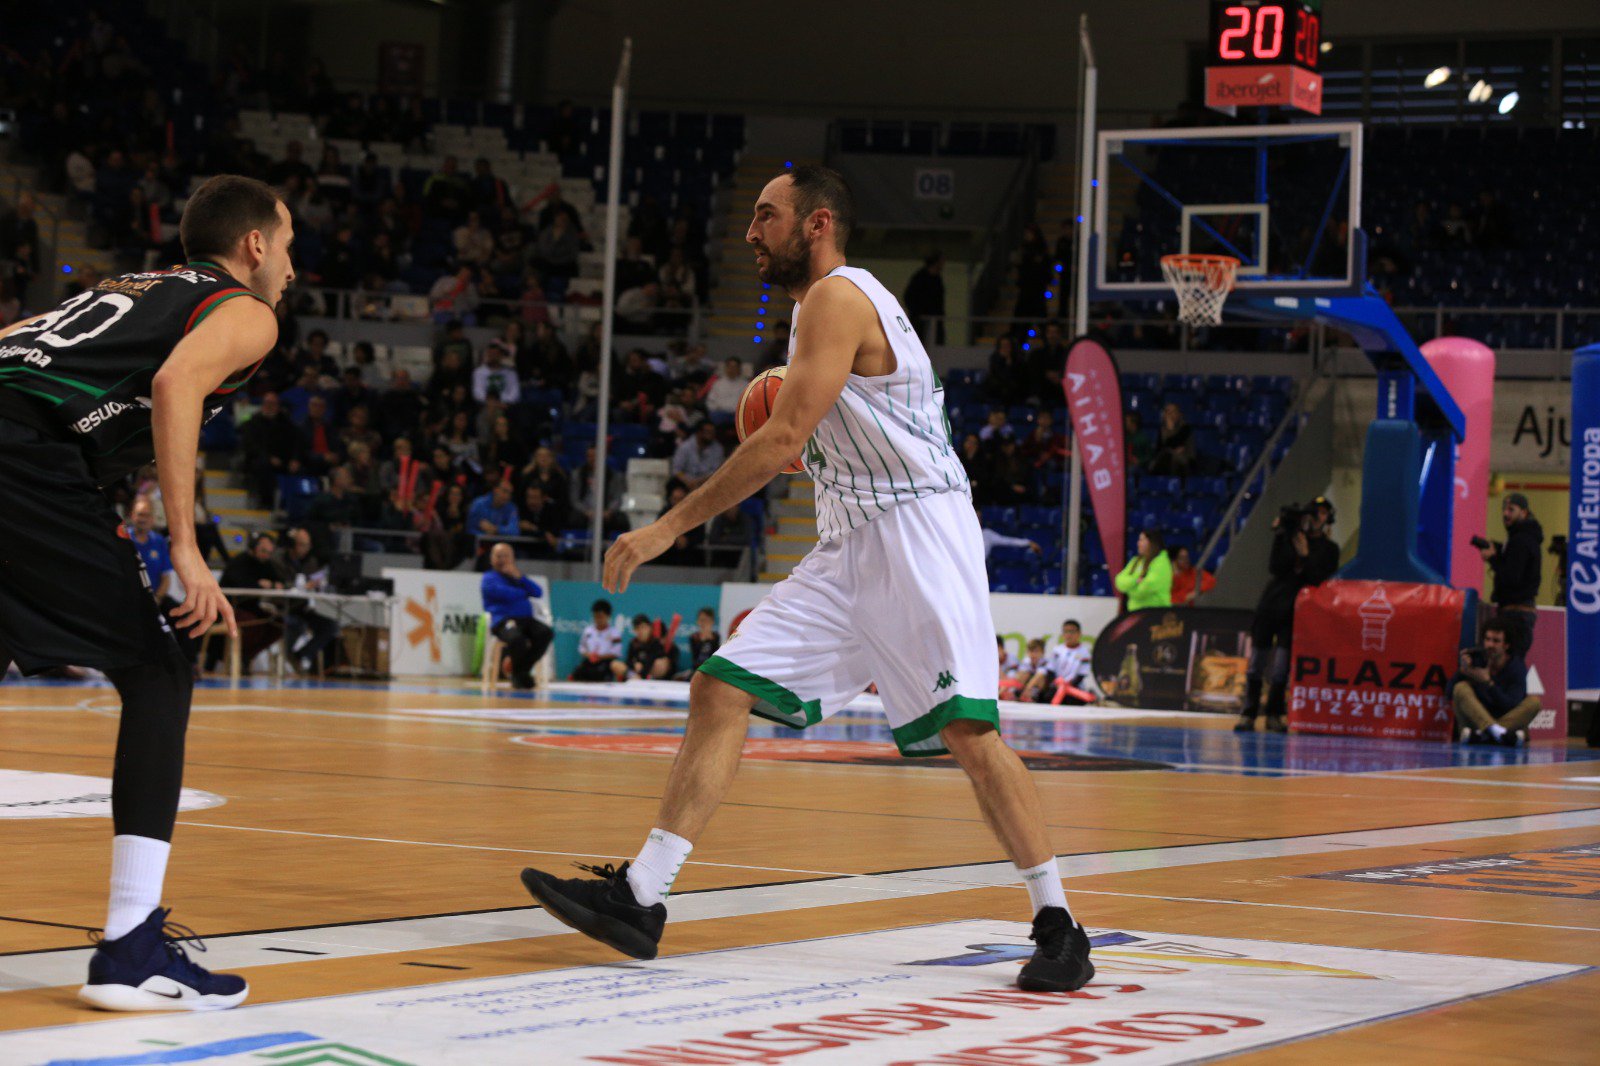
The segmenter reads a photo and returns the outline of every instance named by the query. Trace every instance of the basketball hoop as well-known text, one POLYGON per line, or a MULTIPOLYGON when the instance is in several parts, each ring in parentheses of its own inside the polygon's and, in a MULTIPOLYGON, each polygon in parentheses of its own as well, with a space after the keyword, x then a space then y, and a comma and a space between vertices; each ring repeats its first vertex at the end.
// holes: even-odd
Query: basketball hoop
POLYGON ((1223 306, 1234 285, 1240 260, 1231 256, 1188 254, 1174 254, 1161 257, 1160 263, 1165 280, 1175 289, 1178 300, 1178 322, 1191 326, 1214 325, 1221 323, 1223 306))

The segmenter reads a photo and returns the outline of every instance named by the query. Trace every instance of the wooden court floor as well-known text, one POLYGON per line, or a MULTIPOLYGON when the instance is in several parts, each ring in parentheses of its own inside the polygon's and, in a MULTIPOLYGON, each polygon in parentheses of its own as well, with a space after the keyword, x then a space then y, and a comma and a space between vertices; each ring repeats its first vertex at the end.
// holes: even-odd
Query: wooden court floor
MULTIPOLYGON (((1035 774, 1075 915, 1105 942, 1099 982, 1147 981, 1204 958, 1220 976, 1193 986, 1213 990, 1236 1016, 1255 1011, 1288 1034, 1236 1049, 1242 1060, 1265 1062, 1577 1063, 1600 1060, 1600 877, 1600 763, 1578 746, 1466 755, 1316 738, 1235 737, 1219 719, 1134 717, 1117 720, 1018 723, 1014 743, 1061 759, 1035 774), (1339 967, 1384 976, 1406 964, 1462 978, 1462 991, 1296 1034, 1297 1013, 1326 1005, 1355 979, 1298 1004, 1295 982, 1228 984, 1236 970, 1305 967, 1331 949, 1339 967), (1212 945, 1179 949, 1123 930, 1212 945)), ((650 823, 684 714, 670 703, 577 693, 539 700, 422 683, 383 686, 205 687, 196 691, 186 782, 166 894, 175 918, 211 941, 201 963, 237 965, 254 986, 248 1012, 271 1010, 271 1031, 324 1029, 328 1002, 363 1004, 362 993, 467 987, 463 982, 552 973, 604 976, 630 972, 612 952, 554 926, 525 896, 517 871, 631 858, 650 823)), ((813 736, 760 727, 731 795, 677 881, 662 962, 735 968, 742 949, 802 942, 847 950, 852 938, 898 930, 983 928, 951 923, 1025 920, 1026 908, 958 770, 886 758, 886 734, 872 712, 850 712, 813 736)), ((208 1038, 187 1015, 128 1029, 128 1017, 81 1010, 74 998, 91 930, 102 922, 111 825, 104 816, 41 816, 90 810, 106 787, 117 720, 115 694, 104 686, 0 684, 0 1063, 206 1061, 297 1062, 208 1038)), ((974 1036, 955 1036, 930 1062, 1098 1061, 1106 1046, 1007 1059, 974 1036)), ((500 1062, 486 1051, 428 1052, 418 1030, 380 1055, 366 1029, 368 1055, 317 1061, 500 1062)), ((866 1042, 817 1053, 817 1062, 909 1062, 904 1053, 866 1042)), ((1219 1052, 1168 1036, 1127 1061, 1194 1061, 1219 1052)), ((979 985, 1006 988, 1016 960, 960 971, 979 985)), ((565 1045, 520 1061, 583 1061, 565 1045)), ((791 1061, 672 1056, 601 1061, 791 1061)))

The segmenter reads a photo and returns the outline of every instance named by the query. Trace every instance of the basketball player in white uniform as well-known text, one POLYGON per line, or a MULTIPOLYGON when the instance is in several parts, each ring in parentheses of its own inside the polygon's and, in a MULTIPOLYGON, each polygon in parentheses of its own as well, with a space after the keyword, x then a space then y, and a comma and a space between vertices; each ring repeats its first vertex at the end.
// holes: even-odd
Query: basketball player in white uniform
POLYGON ((982 812, 1026 885, 1033 905, 1036 951, 1019 975, 1019 986, 1035 991, 1075 991, 1094 975, 1087 937, 1069 913, 1033 782, 997 729, 998 670, 982 540, 968 482, 951 444, 940 381, 898 301, 869 272, 846 265, 844 251, 853 216, 851 194, 840 174, 807 165, 774 178, 761 192, 748 233, 762 281, 787 291, 796 302, 789 365, 769 421, 749 436, 709 480, 651 526, 622 535, 606 556, 604 584, 612 592, 624 591, 635 568, 663 553, 681 535, 754 494, 799 454, 815 484, 820 542, 692 678, 690 717, 655 823, 639 856, 621 868, 584 867, 599 878, 559 879, 530 868, 521 875, 530 892, 561 921, 636 958, 655 958, 670 886, 735 776, 751 712, 800 729, 831 716, 875 681, 900 752, 909 757, 952 754, 972 780, 982 812))

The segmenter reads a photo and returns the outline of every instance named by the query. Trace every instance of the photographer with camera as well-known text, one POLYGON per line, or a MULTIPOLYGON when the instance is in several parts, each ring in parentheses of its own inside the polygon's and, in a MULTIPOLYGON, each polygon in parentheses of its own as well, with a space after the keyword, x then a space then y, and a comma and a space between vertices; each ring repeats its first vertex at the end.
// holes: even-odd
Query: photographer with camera
POLYGON ((1527 667, 1509 646, 1511 627, 1498 617, 1485 624, 1481 648, 1467 649, 1460 654, 1460 670, 1450 687, 1461 742, 1467 744, 1490 744, 1511 747, 1524 746, 1528 740, 1527 727, 1541 710, 1540 698, 1527 693, 1527 667))
POLYGON ((1315 586, 1332 577, 1338 568, 1339 550, 1327 535, 1336 515, 1330 500, 1319 495, 1303 508, 1296 505, 1285 506, 1273 523, 1274 537, 1269 563, 1271 578, 1258 603, 1252 627, 1252 649, 1247 676, 1246 704, 1234 732, 1253 732, 1260 709, 1263 683, 1270 677, 1270 687, 1266 703, 1266 729, 1286 733, 1286 700, 1295 599, 1302 588, 1315 586))
POLYGON ((1494 577, 1491 599, 1495 606, 1495 618, 1505 623, 1511 656, 1524 661, 1531 646, 1537 614, 1536 602, 1541 583, 1541 559, 1544 536, 1541 525, 1532 515, 1527 496, 1513 492, 1503 498, 1502 518, 1507 534, 1506 542, 1492 542, 1476 536, 1470 541, 1489 565, 1494 577))

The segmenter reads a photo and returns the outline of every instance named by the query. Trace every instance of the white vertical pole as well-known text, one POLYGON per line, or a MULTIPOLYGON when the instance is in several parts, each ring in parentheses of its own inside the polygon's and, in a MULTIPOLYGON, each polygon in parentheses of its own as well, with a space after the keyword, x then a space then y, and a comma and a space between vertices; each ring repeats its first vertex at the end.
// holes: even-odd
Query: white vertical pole
MULTIPOLYGON (((1080 63, 1082 68, 1079 161, 1079 186, 1077 222, 1074 228, 1076 260, 1075 294, 1073 328, 1075 338, 1087 334, 1089 321, 1088 295, 1089 285, 1089 243, 1086 233, 1091 224, 1094 209, 1096 153, 1095 149, 1097 94, 1097 74, 1089 31, 1087 13, 1080 16, 1080 63)), ((1079 448, 1074 434, 1069 461, 1066 554, 1063 593, 1076 596, 1078 589, 1078 566, 1081 547, 1080 525, 1082 510, 1082 466, 1079 448)))
POLYGON ((591 523, 591 560, 592 580, 599 581, 602 577, 607 470, 607 448, 617 260, 619 236, 621 181, 623 161, 623 134, 626 123, 626 105, 631 59, 631 38, 625 38, 612 96, 610 144, 607 173, 607 197, 601 342, 595 447, 594 492, 594 510, 591 523))

